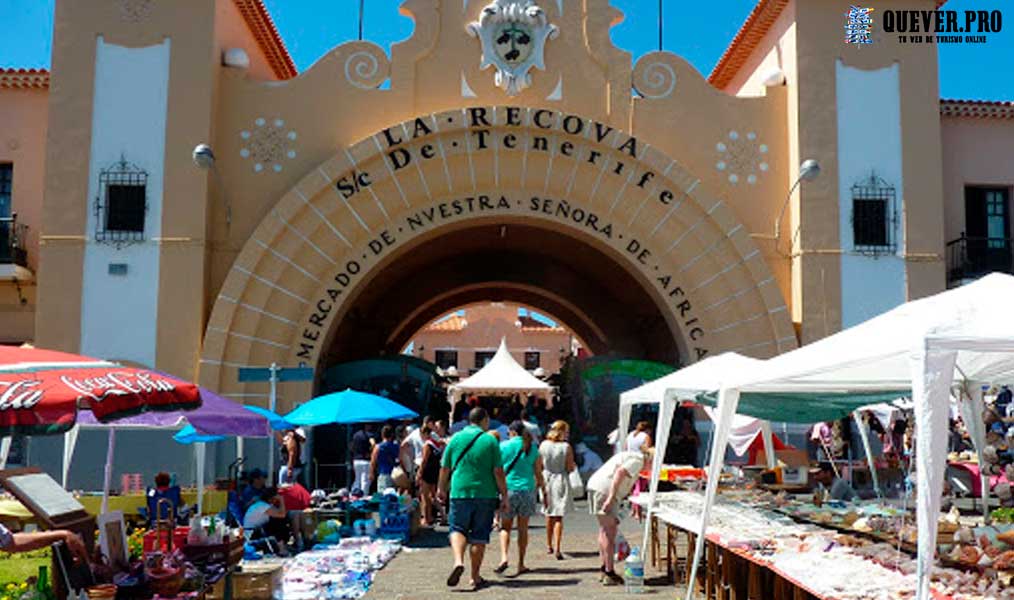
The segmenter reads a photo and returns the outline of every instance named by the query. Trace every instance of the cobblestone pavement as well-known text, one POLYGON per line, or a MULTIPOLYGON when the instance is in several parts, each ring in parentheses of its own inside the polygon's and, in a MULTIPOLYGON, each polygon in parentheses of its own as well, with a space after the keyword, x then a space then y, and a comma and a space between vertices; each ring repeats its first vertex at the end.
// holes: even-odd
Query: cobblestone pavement
MULTIPOLYGON (((516 563, 516 533, 512 540, 511 568, 503 576, 492 573, 499 560, 499 548, 495 532, 487 551, 481 573, 491 584, 474 593, 469 586, 467 568, 457 588, 447 588, 446 582, 452 563, 446 528, 439 528, 416 539, 375 576, 375 581, 364 600, 435 600, 459 596, 496 600, 536 598, 542 600, 599 600, 625 596, 623 586, 604 587, 598 581, 597 525, 594 517, 588 514, 587 504, 582 500, 565 520, 563 548, 566 559, 561 562, 546 553, 544 520, 539 517, 533 518, 529 551, 526 562, 533 571, 520 577, 513 577, 516 563)), ((677 590, 663 581, 662 573, 654 572, 647 566, 645 595, 674 598, 677 590)), ((621 531, 632 543, 639 544, 643 530, 637 521, 629 516, 621 526, 621 531)))

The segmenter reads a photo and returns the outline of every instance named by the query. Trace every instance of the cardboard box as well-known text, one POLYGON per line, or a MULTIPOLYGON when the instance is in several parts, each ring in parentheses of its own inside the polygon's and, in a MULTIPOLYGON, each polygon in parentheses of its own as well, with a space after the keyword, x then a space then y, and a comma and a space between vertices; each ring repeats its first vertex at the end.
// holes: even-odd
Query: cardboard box
POLYGON ((232 597, 236 599, 251 600, 271 600, 276 589, 280 589, 282 577, 282 564, 277 562, 264 564, 253 563, 243 563, 240 571, 232 573, 232 597))
POLYGON ((205 593, 205 600, 224 600, 225 596, 225 587, 226 579, 232 575, 227 575, 221 578, 214 584, 208 587, 205 593))

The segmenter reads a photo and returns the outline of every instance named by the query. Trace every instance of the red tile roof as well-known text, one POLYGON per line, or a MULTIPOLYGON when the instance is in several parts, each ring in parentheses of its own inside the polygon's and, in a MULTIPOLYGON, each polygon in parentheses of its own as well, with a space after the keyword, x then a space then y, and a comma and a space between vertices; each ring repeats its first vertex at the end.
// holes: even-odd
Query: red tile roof
POLYGON ((295 65, 284 44, 262 0, 232 0, 244 19, 248 27, 264 54, 276 77, 282 80, 293 78, 298 74, 295 65))
MULTIPOLYGON (((778 19, 789 0, 759 0, 719 60, 708 78, 709 82, 718 89, 724 89, 736 75, 770 29, 773 23, 778 19)), ((940 8, 947 0, 936 0, 936 7, 940 8)))
POLYGON ((985 118, 1014 119, 1014 101, 993 101, 940 99, 940 116, 951 117, 985 118))
POLYGON ((717 88, 722 89, 732 80, 779 16, 789 0, 759 0, 719 60, 708 78, 709 82, 717 88))
POLYGON ((565 330, 561 327, 555 327, 532 318, 528 316, 518 316, 522 331, 531 332, 564 332, 565 330))
POLYGON ((443 331, 447 332, 452 331, 462 331, 468 323, 465 318, 459 315, 455 314, 443 320, 433 323, 426 327, 425 331, 443 331))
POLYGON ((0 68, 0 89, 49 89, 50 74, 48 70, 44 69, 8 69, 0 68))

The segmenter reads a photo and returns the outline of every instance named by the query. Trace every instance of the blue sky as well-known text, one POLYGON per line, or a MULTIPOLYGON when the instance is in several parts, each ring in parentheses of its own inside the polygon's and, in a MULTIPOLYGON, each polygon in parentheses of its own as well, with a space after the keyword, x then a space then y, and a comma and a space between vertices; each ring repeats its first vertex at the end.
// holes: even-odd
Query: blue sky
MULTIPOLYGON (((954 10, 1003 8, 1005 21, 1002 32, 990 35, 987 45, 940 45, 941 95, 948 98, 1013 100, 1014 95, 1014 10, 1007 0, 950 0, 945 8, 954 10)), ((663 0, 665 9, 664 48, 685 57, 704 74, 708 74, 754 5, 753 0, 715 0, 693 4, 693 8, 683 12, 677 10, 687 4, 679 0, 663 0)), ((299 69, 304 70, 329 49, 340 43, 357 37, 359 0, 265 0, 299 69)), ((0 67, 49 67, 51 48, 53 0, 0 0, 0 14, 4 15, 0 38, 0 67)), ((637 56, 657 48, 657 3, 653 0, 613 0, 612 4, 625 13, 625 21, 613 29, 613 42, 637 56)), ((366 0, 365 38, 385 46, 410 36, 413 23, 396 12, 401 0, 366 0)), ((890 3, 867 1, 862 4, 890 9, 890 3)))

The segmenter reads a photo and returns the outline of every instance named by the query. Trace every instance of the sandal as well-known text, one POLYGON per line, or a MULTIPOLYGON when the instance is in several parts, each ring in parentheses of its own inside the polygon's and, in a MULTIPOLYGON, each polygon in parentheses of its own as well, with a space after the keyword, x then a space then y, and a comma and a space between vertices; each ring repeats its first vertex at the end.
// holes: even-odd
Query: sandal
POLYGON ((561 561, 565 559, 565 557, 562 552, 556 552, 555 555, 556 559, 561 561))
POLYGON ((480 578, 480 579, 476 581, 472 581, 472 591, 478 591, 486 587, 489 583, 484 578, 480 578))
POLYGON ((456 565, 448 577, 446 582, 448 587, 453 587, 457 586, 463 573, 465 569, 463 565, 456 565))
POLYGON ((501 574, 505 572, 508 568, 508 562, 504 562, 500 564, 493 570, 495 572, 493 573, 501 574))
POLYGON ((514 576, 515 577, 519 577, 525 574, 533 572, 532 571, 532 569, 527 567, 522 567, 517 570, 517 571, 514 576))

